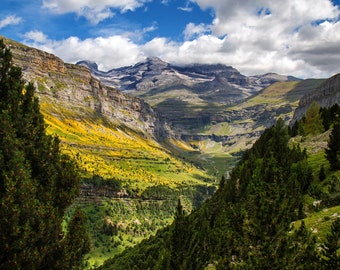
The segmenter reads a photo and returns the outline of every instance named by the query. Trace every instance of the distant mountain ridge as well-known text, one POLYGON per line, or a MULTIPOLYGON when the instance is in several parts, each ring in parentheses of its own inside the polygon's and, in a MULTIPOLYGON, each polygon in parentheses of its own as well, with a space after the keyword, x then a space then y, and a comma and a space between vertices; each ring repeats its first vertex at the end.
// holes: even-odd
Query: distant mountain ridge
POLYGON ((255 93, 275 82, 282 81, 286 81, 301 80, 292 76, 286 76, 273 73, 269 73, 262 75, 246 77, 233 67, 220 64, 194 64, 182 66, 178 66, 167 63, 156 57, 148 57, 143 61, 131 66, 123 67, 104 72, 99 70, 96 63, 88 61, 81 61, 76 64, 87 66, 95 77, 105 84, 127 92, 137 92, 133 95, 139 95, 153 91, 165 91, 177 88, 184 87, 195 93, 203 100, 229 104, 251 96, 255 93))
POLYGON ((324 80, 302 80, 295 77, 270 73, 254 76, 245 76, 233 67, 220 64, 194 64, 182 66, 177 66, 167 63, 156 57, 150 57, 132 66, 123 67, 104 72, 99 70, 96 63, 88 61, 79 61, 79 65, 85 66, 91 70, 92 75, 106 85, 110 85, 124 92, 143 99, 162 114, 171 125, 173 130, 185 141, 198 143, 200 150, 210 154, 218 152, 227 153, 233 153, 249 147, 264 130, 274 124, 278 118, 284 119, 287 124, 292 120, 295 109, 301 97, 315 89, 324 80))
MULTIPOLYGON (((230 112, 228 107, 239 104, 248 99, 256 96, 265 88, 277 82, 298 82, 302 80, 291 76, 286 76, 273 73, 247 77, 231 66, 220 64, 194 64, 178 66, 167 63, 156 57, 150 57, 132 66, 122 67, 105 72, 98 70, 98 64, 88 61, 79 61, 78 65, 87 66, 91 71, 92 75, 104 84, 117 88, 123 92, 143 99, 162 114, 182 138, 191 138, 199 133, 209 124, 223 122, 234 123, 245 117, 256 119, 264 114, 258 112, 253 107, 250 111, 230 112)), ((251 130, 246 132, 252 137, 260 132, 251 130)), ((270 126, 274 122, 273 117, 269 117, 266 126, 270 126)), ((215 140, 216 136, 207 136, 215 140)), ((235 136, 239 134, 223 134, 235 136)))

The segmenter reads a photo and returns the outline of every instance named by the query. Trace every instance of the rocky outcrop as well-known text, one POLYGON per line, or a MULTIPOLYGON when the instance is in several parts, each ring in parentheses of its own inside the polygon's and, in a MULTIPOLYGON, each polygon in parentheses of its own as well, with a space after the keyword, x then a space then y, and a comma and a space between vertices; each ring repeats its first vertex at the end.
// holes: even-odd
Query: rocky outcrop
POLYGON ((80 195, 77 200, 79 201, 77 202, 92 203, 101 203, 106 199, 104 198, 117 199, 131 197, 125 190, 121 190, 121 189, 118 190, 108 185, 95 186, 90 184, 82 183, 80 187, 80 195))
POLYGON ((194 135, 182 134, 181 137, 182 140, 190 142, 191 141, 202 141, 211 140, 217 142, 222 142, 223 146, 227 145, 229 146, 235 144, 237 140, 241 139, 242 138, 255 138, 259 137, 262 133, 262 131, 255 131, 253 132, 249 132, 244 134, 240 134, 225 136, 217 135, 213 134, 209 135, 202 135, 198 134, 194 135))
POLYGON ((310 106, 314 101, 318 103, 321 107, 330 107, 336 103, 340 104, 340 72, 325 81, 318 87, 315 90, 301 98, 298 108, 295 111, 294 116, 292 122, 293 123, 298 120, 301 119, 310 106))
POLYGON ((265 73, 267 74, 251 76, 249 78, 251 84, 256 84, 262 86, 263 88, 267 87, 272 84, 276 82, 285 81, 300 81, 301 79, 291 76, 282 75, 274 73, 265 73))
POLYGON ((68 106, 72 108, 81 107, 86 108, 108 119, 115 124, 125 126, 147 137, 152 137, 159 139, 170 136, 170 130, 167 124, 160 117, 159 113, 141 99, 129 96, 114 88, 103 84, 97 79, 92 76, 89 68, 82 66, 65 63, 59 58, 52 54, 47 53, 43 51, 28 47, 5 38, 5 42, 12 52, 14 63, 18 66, 22 68, 24 80, 31 81, 35 84, 39 96, 41 100, 50 99, 68 106))

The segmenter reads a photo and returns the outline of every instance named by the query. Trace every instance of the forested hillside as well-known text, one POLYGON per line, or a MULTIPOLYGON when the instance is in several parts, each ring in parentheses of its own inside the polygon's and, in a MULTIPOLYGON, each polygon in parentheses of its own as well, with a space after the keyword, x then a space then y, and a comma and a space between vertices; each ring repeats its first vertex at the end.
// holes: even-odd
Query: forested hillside
POLYGON ((305 117, 297 124, 304 135, 298 135, 291 138, 292 131, 281 119, 271 128, 266 130, 250 150, 246 151, 238 164, 233 170, 229 179, 222 178, 219 189, 213 197, 190 215, 186 215, 179 199, 173 224, 139 245, 106 262, 100 269, 308 269, 339 269, 340 263, 340 228, 339 207, 340 189, 338 165, 339 155, 330 154, 340 150, 338 143, 340 139, 338 129, 339 111, 333 108, 321 110, 311 108, 305 117), (325 138, 328 142, 326 149, 318 144, 325 138), (318 220, 318 232, 312 220, 316 215, 318 220), (317 131, 310 132, 312 126, 318 126, 317 131), (303 144, 307 147, 302 150, 297 142, 303 144), (307 145, 314 140, 314 146, 307 145), (327 159, 319 156, 326 154, 327 159), (315 150, 315 144, 320 147, 315 150), (323 126, 322 119, 327 126, 323 126))
POLYGON ((74 210, 66 229, 62 227, 65 211, 79 194, 80 181, 78 169, 73 160, 61 152, 58 138, 46 134, 44 119, 41 113, 38 100, 34 95, 35 90, 32 84, 25 85, 20 68, 13 66, 11 53, 0 39, 0 217, 0 269, 6 270, 21 269, 73 269, 78 269, 82 267, 84 254, 88 252, 90 248, 89 238, 86 231, 86 220, 83 212, 79 209, 74 210))

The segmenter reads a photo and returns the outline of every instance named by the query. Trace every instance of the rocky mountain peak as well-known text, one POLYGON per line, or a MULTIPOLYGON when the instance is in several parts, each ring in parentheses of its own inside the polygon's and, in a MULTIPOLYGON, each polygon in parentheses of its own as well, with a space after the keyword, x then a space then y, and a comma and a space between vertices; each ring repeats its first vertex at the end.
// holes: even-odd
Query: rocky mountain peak
POLYGON ((214 75, 223 73, 236 74, 240 74, 240 72, 234 68, 233 67, 221 64, 189 64, 191 65, 176 66, 172 66, 175 68, 185 73, 193 73, 209 75, 214 75))
POLYGON ((145 59, 145 63, 150 64, 148 65, 163 66, 165 67, 169 65, 169 64, 165 62, 159 58, 154 56, 150 56, 152 57, 148 57, 145 59))
POLYGON ((264 86, 262 87, 266 87, 276 82, 283 81, 298 81, 302 80, 293 76, 282 75, 275 73, 265 73, 267 74, 251 76, 249 78, 252 83, 256 83, 262 85, 264 86))
POLYGON ((78 62, 75 64, 82 66, 84 66, 88 68, 92 71, 98 71, 98 67, 97 63, 96 63, 92 61, 87 60, 83 60, 78 62))

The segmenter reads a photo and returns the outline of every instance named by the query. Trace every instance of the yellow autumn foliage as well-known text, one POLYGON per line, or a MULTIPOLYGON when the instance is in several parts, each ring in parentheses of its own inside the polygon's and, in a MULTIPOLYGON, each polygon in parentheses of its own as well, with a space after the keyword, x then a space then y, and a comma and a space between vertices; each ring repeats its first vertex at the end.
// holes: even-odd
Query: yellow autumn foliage
MULTIPOLYGON (((90 110, 85 112, 83 108, 69 108, 54 103, 41 101, 41 108, 47 127, 47 133, 56 135, 60 138, 62 145, 62 150, 74 158, 81 169, 84 177, 95 175, 99 175, 105 178, 114 178, 126 183, 133 187, 137 187, 143 189, 152 185, 168 185, 174 188, 186 184, 194 185, 203 183, 203 179, 208 179, 209 177, 205 172, 182 160, 173 156, 171 152, 163 146, 154 140, 148 139, 137 133, 123 126, 118 126, 103 120, 102 118, 93 114, 90 110)), ((185 151, 193 150, 189 146, 180 141, 172 140, 170 143, 178 149, 185 151)))

